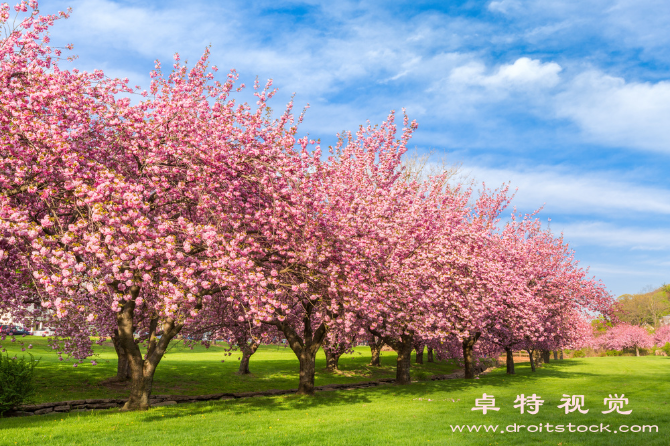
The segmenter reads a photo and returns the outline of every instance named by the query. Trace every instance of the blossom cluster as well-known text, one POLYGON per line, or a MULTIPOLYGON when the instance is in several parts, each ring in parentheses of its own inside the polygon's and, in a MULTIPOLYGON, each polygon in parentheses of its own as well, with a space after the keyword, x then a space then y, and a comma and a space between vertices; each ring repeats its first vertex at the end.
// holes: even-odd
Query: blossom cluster
POLYGON ((583 320, 588 314, 608 312, 611 299, 602 286, 579 267, 565 241, 543 228, 536 216, 515 214, 503 225, 499 219, 512 198, 507 186, 474 194, 472 187, 454 184, 447 172, 432 176, 414 175, 403 166, 403 156, 417 124, 405 116, 399 130, 394 112, 380 126, 363 126, 355 133, 343 133, 326 156, 315 141, 296 135, 303 115, 294 116, 292 103, 275 119, 268 112, 273 84, 255 85, 256 105, 238 104, 232 96, 239 88, 234 70, 221 82, 209 66, 209 50, 190 68, 176 56, 172 71, 166 75, 157 61, 148 93, 129 86, 127 79, 109 79, 101 70, 92 73, 61 69, 58 50, 50 48, 46 29, 66 14, 39 17, 36 2, 22 3, 19 9, 34 12, 0 42, 0 311, 11 311, 18 319, 47 318, 56 335, 54 347, 81 360, 91 354, 90 336, 119 338, 131 356, 133 368, 148 360, 143 372, 152 374, 170 340, 180 333, 192 339, 267 342, 285 339, 300 358, 312 358, 322 344, 343 352, 361 336, 377 336, 400 352, 419 344, 432 346, 446 355, 463 356, 462 344, 470 342, 477 353, 492 355, 508 347, 561 348, 580 344, 588 334, 583 320), (141 356, 134 340, 146 342, 147 353, 141 356), (133 105, 130 96, 137 95, 142 99, 133 105))

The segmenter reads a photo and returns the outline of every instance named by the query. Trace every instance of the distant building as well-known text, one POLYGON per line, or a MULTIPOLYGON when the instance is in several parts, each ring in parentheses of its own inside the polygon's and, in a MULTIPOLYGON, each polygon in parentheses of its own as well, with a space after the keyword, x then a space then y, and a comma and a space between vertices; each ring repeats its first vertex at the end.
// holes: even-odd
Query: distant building
MULTIPOLYGON (((35 335, 39 336, 43 334, 50 335, 53 333, 49 327, 45 326, 43 322, 44 318, 39 316, 34 319, 34 326, 22 327, 23 328, 27 328, 31 330, 35 335)), ((4 314, 0 313, 0 325, 17 325, 21 326, 23 324, 18 324, 9 312, 4 314)), ((31 304, 28 308, 31 312, 35 310, 35 306, 31 304)), ((43 309, 39 309, 41 314, 42 314, 43 309)))
POLYGON ((670 325, 670 315, 666 316, 662 316, 659 320, 659 325, 662 326, 666 325, 670 325))

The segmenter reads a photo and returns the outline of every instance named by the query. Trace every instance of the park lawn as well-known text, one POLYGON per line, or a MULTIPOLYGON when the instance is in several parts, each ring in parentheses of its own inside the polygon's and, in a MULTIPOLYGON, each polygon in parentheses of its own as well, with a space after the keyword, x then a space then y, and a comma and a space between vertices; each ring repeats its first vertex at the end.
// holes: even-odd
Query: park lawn
POLYGON ((415 383, 408 386, 389 385, 365 389, 316 393, 314 397, 287 395, 279 397, 260 397, 153 408, 145 412, 123 413, 113 410, 5 419, 0 420, 0 444, 42 444, 114 444, 135 445, 158 444, 319 445, 399 444, 496 445, 540 444, 553 445, 668 445, 670 436, 670 357, 606 357, 556 361, 531 374, 527 363, 518 365, 516 376, 507 376, 501 368, 475 381, 455 380, 415 383), (540 424, 609 425, 610 433, 500 433, 500 428, 514 424, 540 424), (513 407, 516 395, 538 394, 545 401, 537 415, 523 414, 513 407), (602 414, 604 397, 624 393, 630 402, 624 409, 633 411, 630 415, 602 414), (563 394, 584 394, 587 414, 576 412, 566 414, 557 407, 563 394), (486 415, 470 410, 483 393, 494 395, 499 412, 490 412, 486 415), (452 425, 497 425, 497 433, 452 432, 452 425), (613 433, 622 425, 658 425, 658 433, 613 433))
MULTIPOLYGON (((200 395, 227 392, 239 392, 297 388, 299 364, 295 355, 290 348, 275 346, 263 346, 251 357, 250 366, 251 375, 242 376, 235 374, 239 366, 240 351, 234 352, 229 357, 222 346, 213 346, 207 349, 203 346, 186 347, 180 342, 173 342, 157 368, 152 393, 156 395, 200 395)), ((103 386, 101 382, 116 374, 116 354, 110 341, 95 347, 97 365, 92 365, 90 359, 74 368, 72 361, 58 361, 58 356, 47 344, 46 338, 28 336, 18 338, 13 344, 9 338, 1 343, 9 355, 25 356, 30 353, 41 360, 34 373, 37 390, 34 402, 51 402, 95 398, 125 398, 128 394, 127 385, 103 386), (21 352, 20 340, 26 348, 31 343, 32 349, 21 352)), ((342 355, 339 363, 340 371, 332 373, 325 371, 326 360, 322 350, 317 354, 315 384, 350 383, 395 377, 396 354, 392 352, 382 352, 382 367, 369 367, 370 351, 368 347, 357 347, 353 354, 342 355)), ((434 374, 445 374, 457 369, 454 363, 440 362, 415 366, 416 378, 425 378, 434 374)))

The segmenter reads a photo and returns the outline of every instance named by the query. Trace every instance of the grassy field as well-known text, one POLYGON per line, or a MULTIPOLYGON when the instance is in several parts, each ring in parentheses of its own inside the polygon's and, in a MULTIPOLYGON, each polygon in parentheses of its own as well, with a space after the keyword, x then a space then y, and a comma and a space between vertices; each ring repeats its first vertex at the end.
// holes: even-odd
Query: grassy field
MULTIPOLYGON (((359 390, 321 392, 314 397, 286 396, 252 398, 153 408, 145 412, 123 413, 113 410, 0 420, 0 444, 64 444, 115 444, 134 445, 157 444, 272 444, 285 445, 308 444, 345 444, 349 445, 382 444, 516 445, 522 444, 573 445, 670 445, 670 357, 605 357, 566 360, 551 363, 531 374, 527 363, 518 365, 516 376, 507 376, 502 368, 473 381, 455 380, 417 383, 403 387, 391 385, 359 390), (521 414, 513 406, 517 395, 534 393, 545 400, 537 415, 521 414), (566 433, 528 432, 523 428, 521 433, 499 432, 509 425, 536 425, 541 424, 566 425, 566 433), (584 395, 587 414, 575 412, 566 415, 558 406, 563 394, 584 395), (611 394, 622 394, 630 401, 624 410, 633 410, 630 415, 600 413, 608 408, 602 401, 611 394), (495 396, 498 411, 485 414, 470 410, 483 393, 495 396), (578 426, 609 426, 611 433, 568 433, 568 423, 578 426), (497 425, 496 432, 467 432, 452 432, 456 425, 497 425), (620 433, 621 425, 633 426, 656 425, 659 432, 620 433)), ((245 390, 276 387, 284 380, 289 388, 295 384, 295 362, 288 351, 268 348, 252 364, 259 375, 249 380, 236 381, 233 361, 217 375, 226 375, 220 381, 226 389, 232 386, 245 390), (285 372, 270 372, 276 367, 285 367, 285 372)), ((204 352, 189 353, 176 351, 167 357, 178 368, 179 358, 194 358, 194 372, 181 365, 185 380, 199 383, 212 375, 208 361, 200 358, 214 353, 204 352)), ((341 360, 345 370, 359 370, 352 375, 360 374, 369 358, 362 348, 360 353, 341 360)), ((360 378, 319 373, 317 384, 360 378)), ((62 376, 81 373, 89 368, 74 369, 70 366, 62 371, 62 376)), ((170 387, 174 383, 166 377, 171 373, 165 369, 162 382, 170 387)), ((389 366, 392 362, 392 354, 385 354, 384 359, 389 366)))
MULTIPOLYGON (((261 346, 251 359, 250 364, 251 375, 241 376, 235 373, 239 366, 239 352, 224 357, 224 349, 220 346, 187 348, 180 343, 174 343, 157 368, 153 389, 153 394, 196 395, 224 392, 238 392, 298 388, 298 362, 293 352, 288 348, 273 346, 261 346)), ((94 398, 123 398, 129 394, 124 386, 104 386, 99 383, 116 374, 116 355, 110 341, 95 349, 97 356, 93 357, 98 365, 92 365, 90 359, 73 369, 73 363, 68 361, 61 362, 42 337, 19 338, 27 345, 31 343, 33 347, 29 352, 41 360, 35 372, 38 391, 34 402, 47 402, 94 398)), ((348 383, 395 377, 395 366, 396 356, 394 352, 382 352, 382 367, 369 367, 370 352, 368 347, 358 347, 353 354, 343 355, 340 361, 340 371, 332 373, 325 370, 325 356, 321 350, 317 355, 315 384, 348 383)), ((419 378, 437 374, 449 373, 455 369, 455 365, 442 362, 415 366, 414 375, 419 378)), ((2 343, 10 355, 26 355, 17 343, 6 341, 2 343)))

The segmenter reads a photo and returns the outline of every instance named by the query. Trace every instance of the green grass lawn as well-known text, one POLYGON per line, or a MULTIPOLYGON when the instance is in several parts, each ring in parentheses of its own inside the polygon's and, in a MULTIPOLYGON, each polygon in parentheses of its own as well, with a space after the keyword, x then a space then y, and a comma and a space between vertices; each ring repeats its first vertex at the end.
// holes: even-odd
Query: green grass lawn
MULTIPOLYGON (((251 375, 241 376, 234 373, 238 370, 240 353, 234 351, 232 356, 225 356, 223 346, 213 346, 208 349, 198 345, 192 350, 175 341, 157 368, 152 393, 158 395, 198 395, 225 392, 239 392, 297 388, 299 364, 295 354, 288 348, 273 346, 261 346, 251 359, 250 364, 251 375)), ((20 346, 7 340, 2 343, 11 357, 15 354, 20 357, 28 352, 41 360, 35 371, 36 385, 38 389, 35 402, 49 402, 93 398, 123 398, 129 394, 125 387, 99 385, 104 380, 116 374, 116 354, 110 341, 95 349, 97 366, 92 365, 90 359, 73 369, 73 363, 68 361, 61 362, 43 338, 29 336, 21 339, 26 346, 32 342, 33 349, 22 352, 20 346)), ((382 352, 382 367, 369 367, 370 351, 368 347, 358 347, 353 354, 342 355, 339 363, 340 371, 332 373, 325 370, 326 363, 323 351, 317 354, 315 384, 348 383, 395 377, 395 352, 382 352)), ((414 371, 417 378, 448 373, 457 368, 454 364, 442 362, 416 366, 414 371)))
MULTIPOLYGON (((122 444, 126 445, 165 444, 262 444, 266 445, 329 444, 363 445, 368 444, 392 444, 515 445, 536 444, 559 445, 670 445, 670 357, 605 357, 556 361, 531 374, 528 363, 517 365, 517 376, 507 376, 501 368, 477 380, 455 380, 417 383, 407 386, 391 385, 359 390, 321 392, 312 398, 290 395, 278 397, 261 397, 152 408, 145 412, 123 413, 113 410, 5 419, 0 420, 0 444, 69 444, 122 444), (542 432, 500 433, 500 429, 515 423, 519 425, 562 424, 608 426, 612 433, 552 433, 542 432), (523 414, 513 407, 516 395, 538 394, 544 401, 537 415, 523 414), (604 397, 624 393, 630 402, 624 409, 633 411, 630 415, 602 414, 604 397), (563 394, 584 395, 587 414, 575 412, 566 415, 558 406, 563 394), (470 410, 483 393, 494 395, 500 411, 484 414, 470 410), (452 425, 497 425, 497 433, 453 432, 452 425), (623 425, 657 425, 658 433, 613 433, 623 425)), ((237 380, 233 361, 217 375, 210 371, 208 355, 219 356, 208 352, 173 352, 159 369, 173 360, 186 380, 209 389, 204 377, 216 376, 223 389, 250 390, 279 387, 277 383, 286 382, 288 388, 295 385, 295 361, 287 351, 267 348, 251 363, 257 378, 237 380), (185 358, 193 358, 193 372, 183 363, 185 358)), ((369 357, 364 348, 359 353, 342 360, 343 368, 355 371, 358 378, 319 373, 317 385, 343 379, 359 379, 369 357)), ((70 366, 60 370, 61 380, 70 380, 70 374, 95 380, 86 368, 74 369, 70 366)), ((164 370, 163 385, 172 386, 179 373, 164 370)), ((383 359, 390 366, 392 355, 386 354, 383 359)), ((106 376, 97 370, 94 376, 106 376)), ((324 368, 322 357, 318 368, 324 368)))

